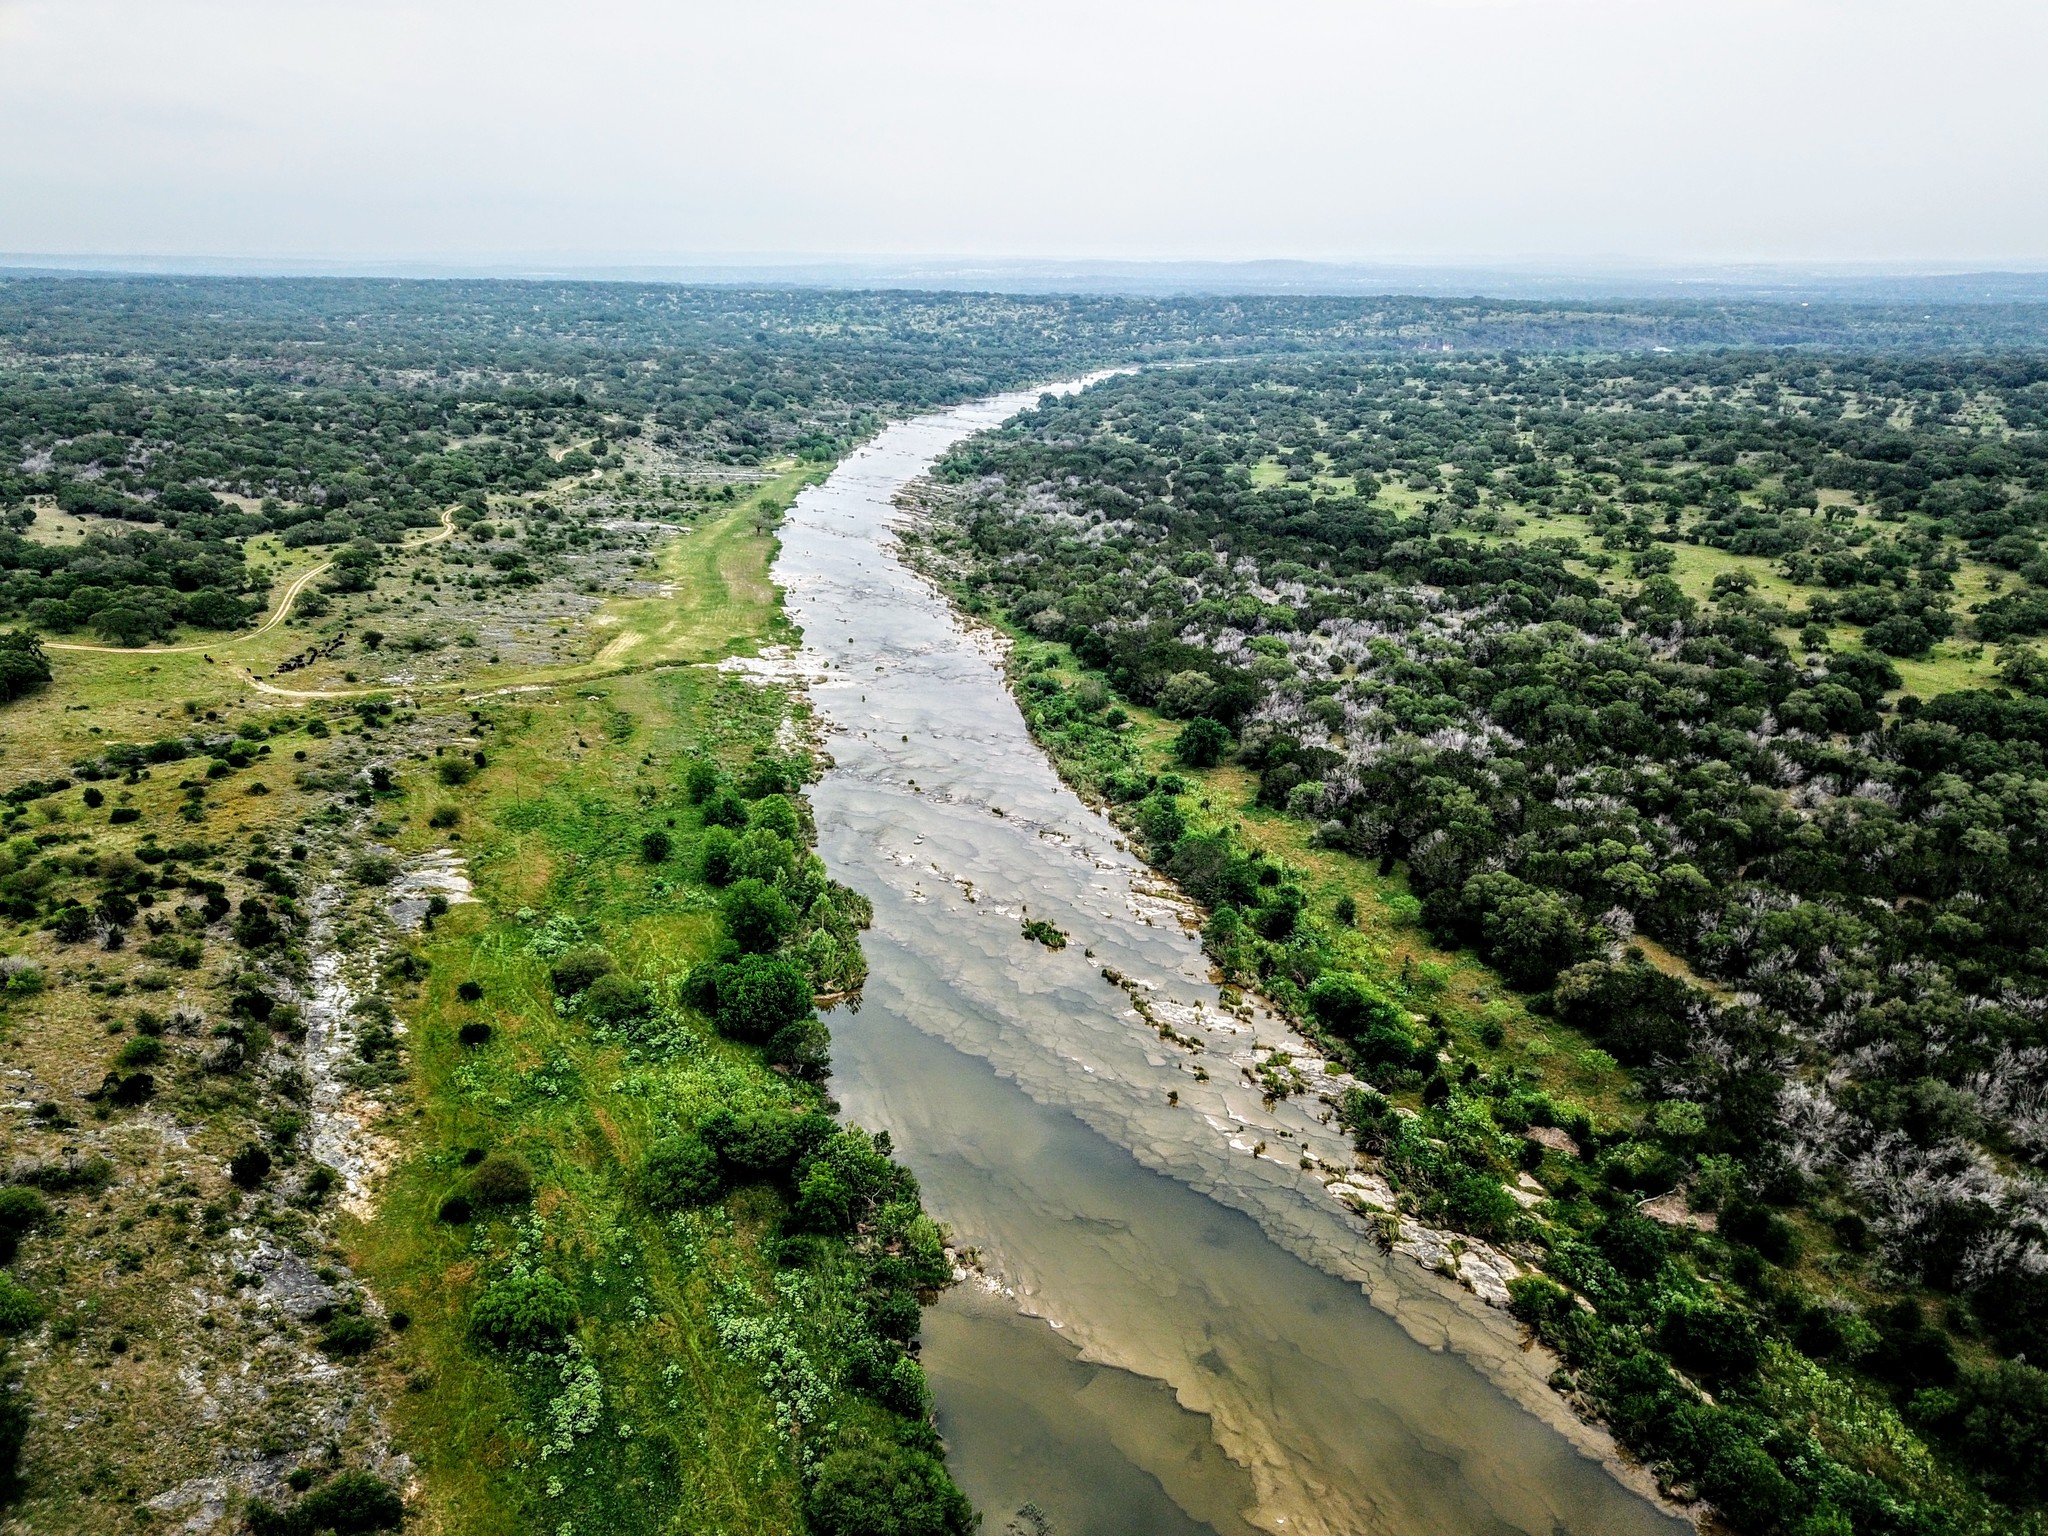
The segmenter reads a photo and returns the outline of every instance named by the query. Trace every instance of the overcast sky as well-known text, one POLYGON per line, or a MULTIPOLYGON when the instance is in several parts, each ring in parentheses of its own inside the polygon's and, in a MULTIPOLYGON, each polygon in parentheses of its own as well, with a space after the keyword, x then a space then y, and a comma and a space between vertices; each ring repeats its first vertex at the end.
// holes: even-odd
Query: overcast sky
POLYGON ((2048 2, 2011 0, 1061 0, 1036 5, 918 0, 0 0, 0 251, 458 261, 660 262, 720 253, 929 254, 1079 258, 1802 260, 2039 264, 2048 259, 2048 2))

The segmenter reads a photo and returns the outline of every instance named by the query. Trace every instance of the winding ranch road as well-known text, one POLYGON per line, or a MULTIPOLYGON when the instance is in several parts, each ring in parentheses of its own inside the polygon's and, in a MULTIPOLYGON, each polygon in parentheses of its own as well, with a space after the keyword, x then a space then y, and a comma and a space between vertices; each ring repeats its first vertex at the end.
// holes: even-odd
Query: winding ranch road
MULTIPOLYGON (((57 642, 45 642, 45 649, 54 651, 137 655, 175 654, 212 651, 258 638, 281 624, 288 616, 297 598, 310 582, 333 566, 330 559, 315 566, 298 576, 285 591, 275 611, 256 629, 214 641, 170 646, 134 647, 57 642)), ((445 540, 453 535, 452 509, 443 509, 439 530, 424 537, 400 544, 403 551, 416 550, 445 540)), ((276 689, 265 689, 270 692, 284 692, 276 689)))

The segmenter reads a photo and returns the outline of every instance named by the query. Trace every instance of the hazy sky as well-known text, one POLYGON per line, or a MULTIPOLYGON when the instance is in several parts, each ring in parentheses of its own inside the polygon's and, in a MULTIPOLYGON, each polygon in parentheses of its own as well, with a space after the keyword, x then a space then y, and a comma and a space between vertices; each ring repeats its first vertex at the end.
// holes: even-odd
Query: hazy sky
POLYGON ((2048 5, 2041 0, 1057 0, 1028 4, 925 0, 0 0, 0 251, 474 260, 657 261, 711 253, 928 254, 1157 258, 1800 260, 2032 262, 2048 260, 2048 5))

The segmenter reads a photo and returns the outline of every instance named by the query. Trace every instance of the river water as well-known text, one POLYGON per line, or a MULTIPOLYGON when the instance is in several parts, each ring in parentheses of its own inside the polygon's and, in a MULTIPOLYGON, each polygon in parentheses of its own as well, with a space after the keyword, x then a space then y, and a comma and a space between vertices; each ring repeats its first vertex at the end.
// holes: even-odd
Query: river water
POLYGON ((1030 739, 986 638, 965 631, 938 596, 893 556, 894 495, 951 445, 1033 402, 1017 394, 894 426, 795 502, 775 571, 806 640, 798 663, 836 763, 812 793, 827 865, 875 903, 863 1004, 833 1015, 835 1090, 851 1119, 890 1132, 933 1212, 981 1267, 926 1314, 924 1353, 953 1470, 995 1534, 1077 1536, 1352 1532, 1628 1536, 1688 1529, 1605 1470, 1603 1436, 1565 1414, 1508 1318, 1403 1257, 1381 1257, 1362 1222, 1330 1197, 1317 1170, 1349 1165, 1350 1147, 1312 1096, 1267 1105, 1230 1059, 1287 1039, 1277 1021, 1224 1014, 1183 908, 1121 844, 1116 828, 1065 788, 1030 739), (1164 1040, 1102 968, 1125 976, 1154 1018, 1208 1047, 1197 1054, 1164 1040), (1073 936, 1057 953, 1021 936, 1026 912, 1073 936))

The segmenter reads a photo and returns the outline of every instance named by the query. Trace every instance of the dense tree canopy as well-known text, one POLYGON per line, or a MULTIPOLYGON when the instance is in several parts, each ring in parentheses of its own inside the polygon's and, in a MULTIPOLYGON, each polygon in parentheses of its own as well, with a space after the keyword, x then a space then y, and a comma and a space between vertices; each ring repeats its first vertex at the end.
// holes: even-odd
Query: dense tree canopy
MULTIPOLYGON (((2048 1348, 2048 902, 2048 668, 2014 640, 2048 625, 2048 358, 1734 351, 1683 354, 1257 363, 1136 373, 1040 407, 954 453, 929 544, 933 568, 1025 630, 1064 644, 1102 680, 1065 693, 1025 671, 1026 708, 1042 735, 1114 728, 1111 692, 1184 721, 1178 760, 1199 768, 1226 754, 1258 775, 1260 801, 1311 822, 1317 842, 1403 873, 1426 921, 1627 1064, 1653 1111, 1601 1165, 1609 1216, 1582 1247, 1553 1231, 1550 1270, 1596 1301, 1610 1335, 1530 1294, 1524 1311, 1581 1368, 1623 1435, 1697 1482, 1744 1529, 1778 1529, 1787 1509, 1856 1511, 1856 1529, 1946 1530, 1932 1505, 1902 1523, 1873 1523, 1864 1494, 1819 1491, 1764 1418, 1707 1417, 1639 1338, 1695 1380, 1745 1403, 1768 1348, 1802 1350, 1892 1389, 1915 1423, 2008 1495, 2031 1475, 1973 1425, 2042 1430, 2048 1348), (1618 1204, 1690 1183, 1755 1266, 1703 1287, 1657 1229, 1618 1204), (1922 1327, 1858 1305, 1872 1292, 1925 1296, 1943 1309, 1935 1380, 1890 1362, 1884 1339, 1922 1327), (1940 686, 1944 667, 1984 641, 2004 644, 2001 688, 1940 686), (1788 1273, 1814 1229, 1841 1233, 1816 1296, 1788 1273), (1912 694, 1900 672, 1924 661, 1934 685, 1912 694), (2004 1361, 1957 1369, 1963 1341, 2004 1361)), ((1516 1155, 1489 1130, 1555 1114, 1504 1079, 1447 1081, 1434 1042, 1356 976, 1323 974, 1288 873, 1214 832, 1186 830, 1172 784, 1133 779, 1106 757, 1101 793, 1129 803, 1153 853, 1214 911, 1206 936, 1219 964, 1297 1002, 1369 1082, 1424 1094, 1427 1136, 1360 1100, 1347 1121, 1452 1224, 1496 1236, 1516 1223, 1497 1180, 1516 1155)))

